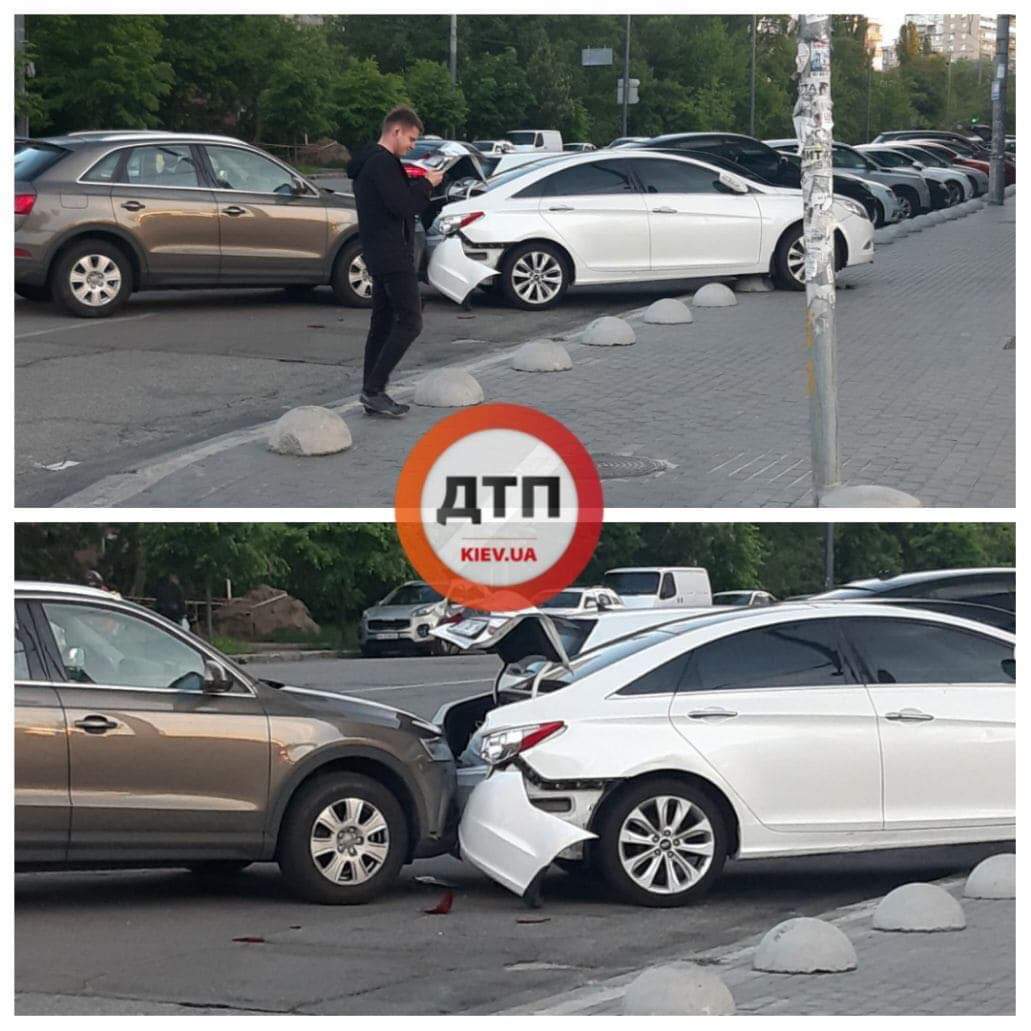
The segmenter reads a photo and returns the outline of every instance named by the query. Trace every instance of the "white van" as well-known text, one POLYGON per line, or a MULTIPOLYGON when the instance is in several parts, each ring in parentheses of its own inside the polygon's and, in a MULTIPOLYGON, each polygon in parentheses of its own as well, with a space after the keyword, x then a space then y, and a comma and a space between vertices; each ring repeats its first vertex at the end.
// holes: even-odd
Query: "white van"
POLYGON ((603 576, 605 585, 611 587, 622 599, 625 606, 631 608, 662 608, 707 607, 713 604, 710 580, 706 569, 698 567, 635 567, 609 570, 603 576))
POLYGON ((516 152, 563 152, 563 143, 561 133, 555 130, 533 130, 526 129, 507 132, 505 137, 514 145, 516 152))

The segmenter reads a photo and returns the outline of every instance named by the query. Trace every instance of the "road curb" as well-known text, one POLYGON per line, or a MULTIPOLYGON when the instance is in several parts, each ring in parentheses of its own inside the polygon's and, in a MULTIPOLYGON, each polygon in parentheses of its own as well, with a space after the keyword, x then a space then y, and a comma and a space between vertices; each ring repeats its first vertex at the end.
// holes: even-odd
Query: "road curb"
POLYGON ((356 650, 352 651, 344 650, 295 650, 285 649, 281 651, 268 651, 237 654, 230 657, 238 661, 243 660, 245 664, 264 662, 297 662, 309 660, 357 657, 360 653, 356 650))

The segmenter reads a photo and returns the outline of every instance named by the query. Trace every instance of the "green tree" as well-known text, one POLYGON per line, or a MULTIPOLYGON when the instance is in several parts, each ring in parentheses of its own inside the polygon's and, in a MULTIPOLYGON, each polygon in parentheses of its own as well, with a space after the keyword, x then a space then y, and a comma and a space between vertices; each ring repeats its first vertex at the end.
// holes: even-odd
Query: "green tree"
POLYGON ((174 74, 170 65, 160 57, 164 17, 159 15, 38 15, 26 17, 26 33, 36 49, 36 75, 29 88, 45 112, 43 128, 63 132, 96 128, 134 129, 158 126, 161 99, 170 92, 174 74))
POLYGON ((472 58, 465 64, 460 65, 460 78, 462 90, 467 100, 468 112, 466 120, 469 139, 494 138, 523 124, 528 112, 530 97, 530 90, 525 71, 518 59, 515 49, 510 47, 497 54, 485 53, 472 58))
POLYGON ((382 120, 392 107, 410 102, 403 80, 398 74, 386 74, 380 71, 375 58, 351 59, 336 82, 334 89, 335 121, 338 128, 336 137, 354 152, 360 144, 373 142, 379 138, 382 120))
POLYGON ((907 21, 900 29, 895 46, 897 58, 901 65, 909 64, 918 58, 924 52, 919 32, 915 24, 907 21))
POLYGON ((336 76, 335 60, 324 33, 319 27, 291 24, 283 39, 283 49, 268 79, 268 85, 259 95, 259 104, 263 117, 263 132, 268 139, 283 143, 299 143, 307 137, 314 138, 325 134, 334 128, 336 110, 333 87, 336 76))
POLYGON ((423 122, 427 131, 442 135, 452 133, 464 126, 468 113, 468 107, 461 86, 452 84, 449 70, 444 64, 420 58, 411 65, 406 75, 406 90, 413 106, 423 122))

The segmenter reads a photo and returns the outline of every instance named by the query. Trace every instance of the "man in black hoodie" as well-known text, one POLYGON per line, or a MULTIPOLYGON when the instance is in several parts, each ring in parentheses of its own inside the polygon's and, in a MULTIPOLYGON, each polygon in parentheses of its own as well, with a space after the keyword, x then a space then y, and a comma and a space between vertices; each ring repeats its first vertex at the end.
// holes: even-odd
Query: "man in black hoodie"
POLYGON ((415 144, 424 128, 416 113, 407 107, 397 107, 384 118, 379 142, 364 149, 348 164, 347 171, 353 183, 364 260, 373 282, 372 313, 365 350, 363 387, 360 399, 367 413, 402 417, 409 407, 394 401, 385 391, 390 375, 422 328, 421 302, 414 253, 415 219, 430 203, 432 189, 442 182, 442 172, 430 171, 425 176, 410 181, 400 160, 415 144))

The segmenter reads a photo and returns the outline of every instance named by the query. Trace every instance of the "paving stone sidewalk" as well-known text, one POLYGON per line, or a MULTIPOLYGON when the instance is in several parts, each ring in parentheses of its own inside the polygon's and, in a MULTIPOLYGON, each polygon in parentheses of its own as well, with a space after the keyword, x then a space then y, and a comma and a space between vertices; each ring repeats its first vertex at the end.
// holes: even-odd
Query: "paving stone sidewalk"
MULTIPOLYGON (((1015 500, 1015 195, 1005 203, 915 233, 877 249, 875 263, 844 271, 838 297, 840 449, 845 483, 879 483, 916 495, 925 506, 1013 507, 1015 500)), ((517 373, 503 354, 470 366, 489 400, 537 406, 568 424, 594 455, 642 456, 670 463, 665 472, 647 477, 605 480, 605 500, 609 507, 811 506, 808 403, 803 366, 804 294, 781 292, 740 295, 733 309, 694 309, 694 323, 684 326, 646 326, 639 311, 630 315, 638 340, 632 347, 596 348, 566 340, 575 367, 567 373, 517 373)), ((333 457, 300 459, 271 454, 263 447, 268 427, 238 433, 86 489, 61 504, 191 507, 391 507, 398 472, 414 442, 450 410, 415 407, 402 422, 368 418, 351 398, 337 407, 352 431, 354 447, 333 457)), ((410 400, 414 381, 404 379, 403 366, 395 394, 410 400)))
MULTIPOLYGON (((761 973, 750 967, 759 936, 732 948, 683 959, 699 961, 720 977, 732 992, 738 1014, 771 1015, 998 1015, 1015 1013, 1015 902, 1011 900, 976 900, 962 898, 963 880, 943 884, 962 904, 968 924, 962 932, 890 933, 872 929, 873 903, 850 907, 824 917, 834 923, 849 937, 857 952, 857 970, 838 974, 798 975, 761 973)), ((561 997, 553 997, 512 1012, 587 1015, 620 1014, 625 987, 638 975, 632 974, 561 997)))

